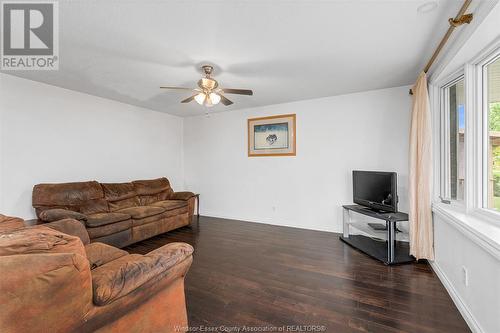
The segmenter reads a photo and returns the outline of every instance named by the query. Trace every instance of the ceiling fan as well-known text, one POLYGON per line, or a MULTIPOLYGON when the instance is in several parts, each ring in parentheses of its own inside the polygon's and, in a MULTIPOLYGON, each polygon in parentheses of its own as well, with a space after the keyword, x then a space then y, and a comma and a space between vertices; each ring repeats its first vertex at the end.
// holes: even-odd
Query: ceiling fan
POLYGON ((252 90, 242 89, 220 88, 217 81, 211 77, 213 70, 213 66, 208 65, 204 65, 201 67, 206 77, 201 78, 197 83, 199 88, 176 87, 172 86, 163 86, 159 88, 165 89, 186 90, 194 92, 193 95, 181 101, 181 103, 188 103, 194 100, 200 105, 204 105, 208 107, 212 107, 220 102, 226 106, 233 104, 234 103, 227 98, 222 94, 254 95, 252 90))

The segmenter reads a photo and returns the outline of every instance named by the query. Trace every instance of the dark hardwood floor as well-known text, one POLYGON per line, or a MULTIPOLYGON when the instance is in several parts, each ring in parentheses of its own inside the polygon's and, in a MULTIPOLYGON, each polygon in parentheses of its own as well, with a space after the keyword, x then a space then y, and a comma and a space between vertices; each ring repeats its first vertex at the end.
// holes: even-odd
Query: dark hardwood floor
POLYGON ((126 250, 133 253, 146 253, 165 244, 178 241, 187 242, 195 248, 193 264, 186 278, 186 293, 190 327, 216 327, 225 326, 227 331, 232 327, 252 326, 269 328, 296 325, 323 325, 327 332, 471 332, 444 288, 427 263, 419 263, 397 266, 386 266, 353 249, 338 239, 338 234, 206 217, 200 217, 198 222, 194 221, 190 227, 185 227, 130 246, 126 250))

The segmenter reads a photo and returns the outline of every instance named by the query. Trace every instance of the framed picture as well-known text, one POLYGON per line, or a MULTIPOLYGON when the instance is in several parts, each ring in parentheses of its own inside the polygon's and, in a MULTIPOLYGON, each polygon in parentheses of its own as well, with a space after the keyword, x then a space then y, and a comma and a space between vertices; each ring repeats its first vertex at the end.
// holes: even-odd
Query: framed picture
POLYGON ((266 117, 248 119, 248 157, 263 156, 296 156, 296 114, 287 114, 281 115, 266 117))

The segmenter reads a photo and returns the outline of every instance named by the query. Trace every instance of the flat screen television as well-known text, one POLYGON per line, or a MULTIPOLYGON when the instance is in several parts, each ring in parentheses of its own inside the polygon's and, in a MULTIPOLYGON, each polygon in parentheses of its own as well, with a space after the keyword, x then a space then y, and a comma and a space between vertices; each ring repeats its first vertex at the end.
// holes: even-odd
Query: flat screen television
POLYGON ((397 212, 397 205, 398 201, 397 192, 397 174, 393 172, 365 171, 353 170, 353 199, 354 203, 365 206, 378 211, 393 212, 397 212))

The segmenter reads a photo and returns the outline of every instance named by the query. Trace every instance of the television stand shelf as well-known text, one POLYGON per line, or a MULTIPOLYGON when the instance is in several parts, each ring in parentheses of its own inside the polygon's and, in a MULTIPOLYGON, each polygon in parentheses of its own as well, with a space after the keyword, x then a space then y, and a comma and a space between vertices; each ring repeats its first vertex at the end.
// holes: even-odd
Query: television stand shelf
POLYGON ((340 239, 351 246, 380 261, 387 265, 406 263, 414 261, 414 257, 409 254, 409 242, 396 241, 396 226, 397 222, 408 221, 408 214, 400 212, 393 213, 389 212, 378 212, 370 208, 358 205, 343 205, 343 234, 340 239), (377 219, 385 221, 386 227, 387 240, 379 240, 372 237, 361 235, 350 235, 350 231, 351 219, 350 212, 354 212, 377 219))

